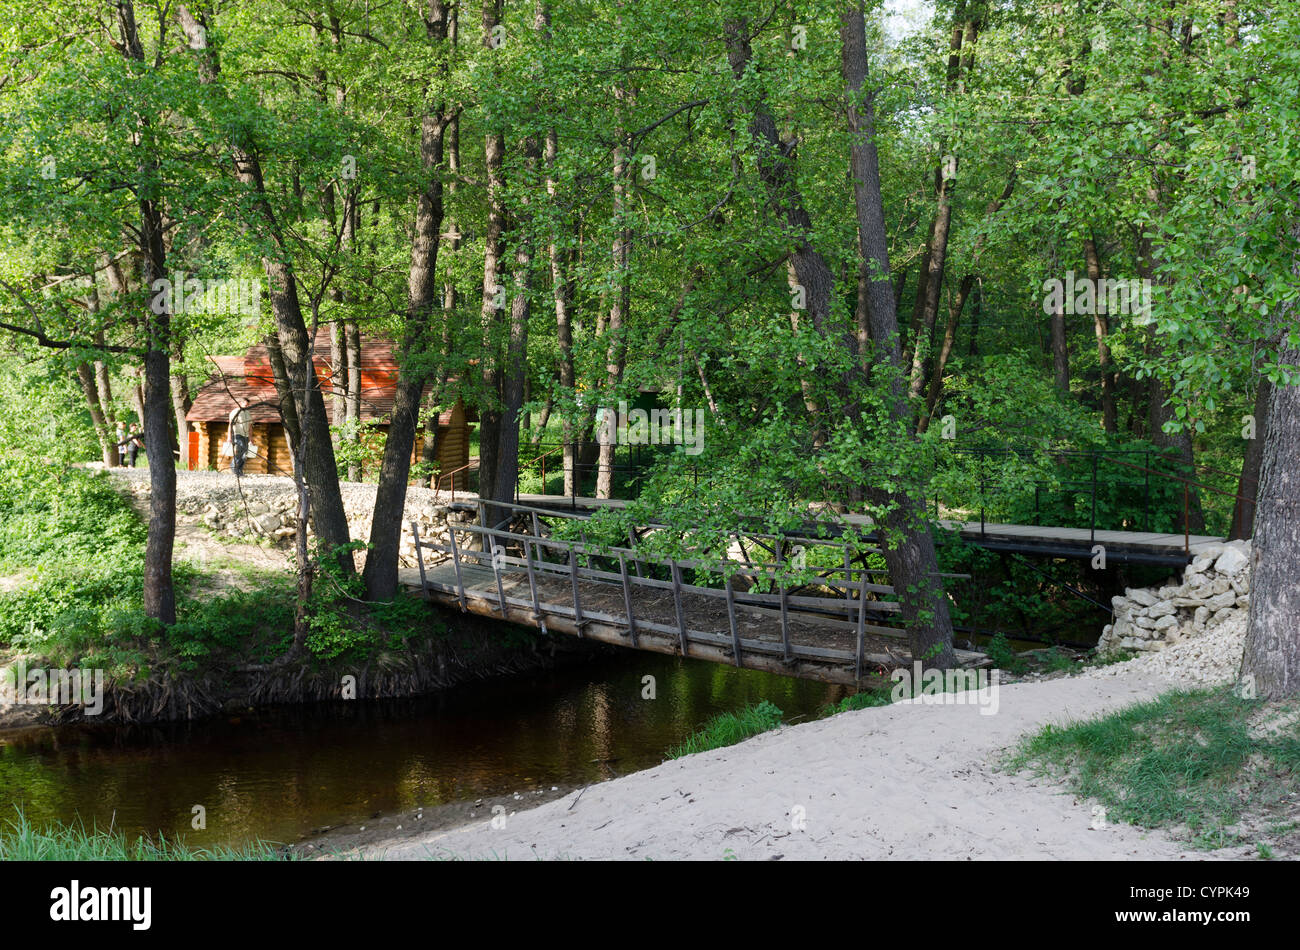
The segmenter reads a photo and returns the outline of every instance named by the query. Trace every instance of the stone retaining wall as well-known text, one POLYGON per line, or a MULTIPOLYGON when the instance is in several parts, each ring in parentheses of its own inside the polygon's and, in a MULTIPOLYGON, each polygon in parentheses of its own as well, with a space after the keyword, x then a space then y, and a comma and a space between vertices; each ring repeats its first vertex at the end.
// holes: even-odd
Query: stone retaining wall
MULTIPOLYGON (((297 498, 292 478, 255 475, 236 480, 230 472, 177 472, 177 523, 201 523, 214 532, 240 541, 255 540, 286 547, 295 541, 297 498)), ((437 498, 431 489, 410 485, 406 499, 399 562, 404 568, 417 566, 409 522, 416 521, 422 539, 447 544, 447 520, 463 523, 476 520, 474 512, 451 510, 447 491, 437 498)), ((355 541, 368 541, 376 489, 374 484, 345 482, 340 485, 351 538, 355 541)), ((115 470, 111 473, 135 498, 139 508, 148 503, 149 487, 147 470, 115 470)))

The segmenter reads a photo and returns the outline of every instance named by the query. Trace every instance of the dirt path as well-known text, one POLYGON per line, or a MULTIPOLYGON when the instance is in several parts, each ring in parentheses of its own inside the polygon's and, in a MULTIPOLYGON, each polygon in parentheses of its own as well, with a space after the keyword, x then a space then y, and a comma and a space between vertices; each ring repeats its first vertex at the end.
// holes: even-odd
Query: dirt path
POLYGON ((504 829, 483 820, 416 839, 373 844, 364 850, 370 858, 647 859, 1036 859, 1195 859, 1206 855, 1188 850, 1164 834, 1111 823, 1095 831, 1093 805, 1061 792, 1056 785, 996 771, 994 763, 1021 736, 1045 724, 1089 716, 1152 697, 1169 685, 1151 678, 1117 677, 1103 680, 1074 678, 999 687, 997 713, 984 716, 976 705, 896 705, 853 712, 759 736, 740 745, 688 757, 581 791, 506 819, 504 829))

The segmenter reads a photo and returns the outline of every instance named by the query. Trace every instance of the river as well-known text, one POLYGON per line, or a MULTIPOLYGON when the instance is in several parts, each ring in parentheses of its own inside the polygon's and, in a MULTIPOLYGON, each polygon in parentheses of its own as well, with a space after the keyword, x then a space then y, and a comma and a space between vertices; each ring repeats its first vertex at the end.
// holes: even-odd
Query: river
POLYGON ((629 653, 552 671, 502 678, 405 701, 336 703, 274 708, 195 722, 132 727, 79 725, 0 732, 0 803, 19 804, 32 822, 58 821, 152 836, 181 837, 192 846, 237 845, 254 840, 295 843, 319 828, 343 825, 416 807, 425 808, 537 789, 572 788, 653 766, 710 716, 767 699, 783 709, 787 721, 813 718, 821 707, 847 694, 843 687, 649 653, 629 653), (206 828, 193 829, 195 805, 202 807, 206 828), (647 676, 653 677, 655 699, 644 698, 647 676))

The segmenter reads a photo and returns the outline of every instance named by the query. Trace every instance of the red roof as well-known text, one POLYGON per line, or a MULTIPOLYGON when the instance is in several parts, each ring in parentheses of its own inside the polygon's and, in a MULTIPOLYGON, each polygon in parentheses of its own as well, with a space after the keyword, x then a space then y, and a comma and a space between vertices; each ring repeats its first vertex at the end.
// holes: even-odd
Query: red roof
MULTIPOLYGON (((226 422, 235 406, 235 396, 247 400, 252 423, 278 423, 282 421, 267 349, 264 345, 253 346, 244 356, 217 356, 208 358, 215 364, 215 372, 198 392, 186 417, 187 421, 206 422, 226 422)), ((363 338, 361 344, 361 372, 360 413, 362 422, 388 422, 392 412, 398 371, 392 341, 379 337, 363 338)), ((322 326, 316 333, 313 360, 322 389, 327 399, 331 398, 330 383, 333 368, 330 359, 330 329, 322 326)), ((447 409, 439 416, 439 424, 450 424, 453 410, 447 409)), ((429 389, 426 385, 424 398, 428 399, 429 389)))

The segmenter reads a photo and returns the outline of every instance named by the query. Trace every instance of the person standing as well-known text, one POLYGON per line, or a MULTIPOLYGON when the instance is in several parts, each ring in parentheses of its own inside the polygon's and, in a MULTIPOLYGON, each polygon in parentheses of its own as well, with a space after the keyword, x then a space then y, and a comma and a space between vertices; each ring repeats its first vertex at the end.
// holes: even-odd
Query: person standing
POLYGON ((137 459, 140 452, 144 447, 141 428, 139 422, 133 422, 130 427, 129 433, 130 439, 128 446, 128 465, 132 468, 136 467, 137 459))
POLYGON ((242 476, 248 448, 251 428, 251 421, 246 402, 242 397, 235 397, 236 406, 231 412, 229 418, 229 429, 232 452, 231 470, 237 478, 242 476))

